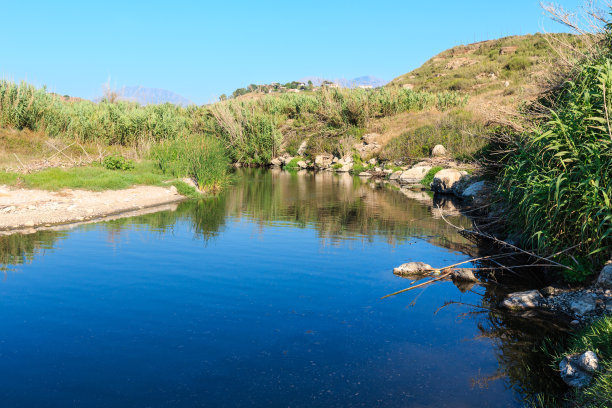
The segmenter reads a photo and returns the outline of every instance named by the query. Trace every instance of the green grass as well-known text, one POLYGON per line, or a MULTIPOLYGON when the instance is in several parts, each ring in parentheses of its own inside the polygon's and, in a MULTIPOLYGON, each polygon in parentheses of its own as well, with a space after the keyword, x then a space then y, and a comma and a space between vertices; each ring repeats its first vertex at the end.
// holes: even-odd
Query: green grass
POLYGON ((439 166, 435 166, 430 169, 421 182, 422 186, 429 187, 431 183, 432 183, 436 173, 437 173, 441 170, 443 170, 443 167, 439 166))
POLYGON ((136 163, 134 169, 126 171, 120 170, 109 170, 101 166, 77 167, 66 169, 52 168, 29 174, 23 174, 0 172, 0 184, 48 190, 59 190, 65 188, 90 190, 95 191, 124 189, 134 185, 161 185, 169 178, 155 171, 153 164, 149 162, 136 163))
POLYGON ((578 406, 585 408, 592 408, 609 407, 612 400, 612 316, 608 315, 597 320, 586 327, 572 337, 569 342, 569 347, 562 353, 556 356, 554 364, 557 367, 562 358, 568 354, 581 353, 590 350, 596 353, 599 359, 600 365, 600 369, 596 372, 590 385, 580 390, 575 391, 572 397, 572 401, 578 406))
POLYGON ((292 169, 297 169, 299 168, 298 163, 299 162, 304 160, 304 158, 300 157, 294 157, 285 167, 285 168, 292 169))

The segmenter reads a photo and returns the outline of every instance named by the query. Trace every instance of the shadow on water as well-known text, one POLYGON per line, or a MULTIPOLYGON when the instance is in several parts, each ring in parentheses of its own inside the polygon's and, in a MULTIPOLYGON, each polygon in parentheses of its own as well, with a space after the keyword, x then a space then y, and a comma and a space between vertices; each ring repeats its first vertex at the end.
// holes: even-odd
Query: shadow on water
MULTIPOLYGON (((180 204, 175 211, 165 211, 134 217, 80 226, 81 231, 100 229, 106 233, 108 242, 116 242, 121 235, 136 230, 143 230, 161 235, 171 233, 178 222, 188 225, 195 238, 206 244, 220 235, 229 221, 246 219, 260 226, 309 228, 315 231, 322 245, 332 245, 349 240, 368 242, 379 238, 391 245, 420 238, 436 246, 473 255, 479 250, 435 214, 432 209, 433 198, 426 193, 399 191, 344 174, 272 171, 246 169, 241 171, 236 184, 218 196, 180 204)), ((501 379, 521 398, 528 400, 541 393, 557 393, 564 388, 541 352, 542 343, 548 337, 564 335, 565 327, 544 316, 539 318, 527 318, 500 312, 496 307, 503 295, 497 286, 490 284, 483 285, 459 284, 461 292, 478 293, 479 303, 468 307, 467 312, 457 312, 457 317, 473 320, 478 328, 478 338, 493 341, 498 370, 472 379, 473 388, 484 388, 501 379)), ((0 264, 5 274, 5 279, 9 279, 12 267, 30 262, 50 251, 71 235, 72 231, 40 231, 26 235, 0 236, 0 264)), ((469 228, 471 221, 456 211, 456 203, 444 200, 436 203, 445 210, 453 224, 469 228)), ((439 306, 443 306, 445 301, 440 299, 439 306)))

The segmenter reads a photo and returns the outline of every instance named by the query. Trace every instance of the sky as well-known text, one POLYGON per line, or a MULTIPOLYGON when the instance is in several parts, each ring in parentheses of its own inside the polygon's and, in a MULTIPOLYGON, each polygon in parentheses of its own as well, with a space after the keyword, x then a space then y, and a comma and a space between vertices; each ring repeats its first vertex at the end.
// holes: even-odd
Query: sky
MULTIPOLYGON (((0 37, 3 41, 0 57, 0 78, 15 81, 25 80, 38 86, 46 85, 50 91, 91 99, 101 95, 105 83, 116 89, 126 86, 139 86, 171 90, 198 104, 213 102, 220 95, 252 83, 288 82, 307 76, 350 79, 358 76, 371 75, 390 80, 414 69, 436 54, 455 45, 519 34, 566 31, 545 16, 538 0, 486 1, 475 0, 327 1, 164 1, 133 2, 129 1, 7 1, 2 6, 0 37)), ((559 0, 558 4, 575 11, 583 2, 579 0, 559 0)))

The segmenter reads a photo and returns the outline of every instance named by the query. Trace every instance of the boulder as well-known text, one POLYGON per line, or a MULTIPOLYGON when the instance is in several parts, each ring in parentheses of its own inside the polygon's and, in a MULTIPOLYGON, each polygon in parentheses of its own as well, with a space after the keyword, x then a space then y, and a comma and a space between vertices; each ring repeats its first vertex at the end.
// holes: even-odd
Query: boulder
POLYGON ((367 162, 371 165, 376 165, 377 163, 377 162, 376 158, 372 158, 367 162))
POLYGON ((612 263, 608 263, 601 271, 597 280, 597 284, 602 287, 612 289, 612 263))
POLYGON ((270 161, 270 165, 277 167, 279 167, 284 163, 278 158, 274 158, 270 161))
POLYGON ((297 162, 297 166, 302 169, 306 169, 307 167, 307 163, 304 161, 302 160, 297 162))
POLYGON ((581 354, 574 354, 566 356, 559 364, 560 374, 564 382, 571 387, 580 388, 587 386, 590 382, 594 373, 599 367, 599 363, 597 355, 592 351, 589 350, 581 354))
POLYGON ((434 177, 433 181, 431 185, 431 189, 435 192, 448 194, 453 192, 453 187, 463 178, 461 177, 467 176, 467 172, 454 169, 445 169, 438 172, 434 177))
POLYGON ((303 156, 306 150, 307 146, 307 141, 304 140, 300 145, 297 151, 297 153, 299 156, 303 156))
POLYGON ((390 177, 390 180, 399 180, 400 177, 403 172, 401 171, 395 171, 397 172, 393 172, 390 177))
POLYGON ((417 183, 421 182, 427 173, 431 170, 431 166, 420 166, 415 166, 410 169, 403 172, 402 173, 399 178, 399 182, 402 184, 408 184, 417 183))
POLYGON ((325 169, 330 167, 332 163, 333 159, 332 155, 323 154, 321 155, 317 155, 315 158, 315 166, 320 169, 325 169))
POLYGON ((432 150, 432 151, 431 155, 434 157, 443 157, 447 155, 447 152, 443 145, 436 145, 432 150))
POLYGON ((341 167, 334 170, 337 172, 348 172, 352 169, 353 165, 351 164, 345 164, 341 167))
POLYGON ((363 143, 358 143, 354 145, 353 146, 359 155, 360 157, 364 158, 373 154, 380 150, 381 147, 382 146, 376 143, 369 144, 363 143))
POLYGON ((461 195, 464 198, 475 198, 483 194, 487 187, 487 183, 484 181, 480 181, 470 185, 464 190, 463 191, 461 195))
POLYGON ((595 296, 589 293, 583 293, 582 295, 572 299, 569 306, 573 313, 577 315, 584 315, 588 313, 593 312, 597 307, 596 300, 595 296))
POLYGON ((408 262, 410 263, 405 263, 393 269, 393 273, 395 274, 404 276, 417 275, 429 272, 436 270, 428 264, 421 262, 408 262))
POLYGON ((293 157, 288 155, 280 158, 281 161, 284 166, 288 165, 293 159, 293 157))
POLYGON ((512 293, 507 296, 501 304, 502 307, 509 309, 521 310, 523 309, 536 308, 540 306, 544 300, 541 294, 536 290, 529 290, 531 291, 518 292, 512 293))
POLYGON ((370 133, 362 136, 362 139, 364 143, 368 145, 375 144, 380 136, 379 134, 375 133, 370 133))
POLYGON ((452 270, 452 279, 454 280, 466 282, 479 282, 478 277, 477 279, 472 270, 473 269, 465 268, 458 268, 452 270))

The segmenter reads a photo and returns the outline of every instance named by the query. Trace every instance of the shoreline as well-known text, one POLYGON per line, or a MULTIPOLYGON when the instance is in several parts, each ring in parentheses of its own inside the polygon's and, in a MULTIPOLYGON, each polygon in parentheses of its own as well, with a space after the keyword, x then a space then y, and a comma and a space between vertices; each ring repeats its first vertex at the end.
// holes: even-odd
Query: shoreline
POLYGON ((184 201, 188 198, 180 194, 174 186, 167 187, 149 186, 136 186, 121 190, 92 191, 82 190, 63 189, 59 191, 49 191, 33 189, 24 189, 12 188, 2 185, 0 189, 0 235, 8 235, 16 233, 28 233, 43 229, 47 229, 133 216, 156 211, 160 208, 184 201))

